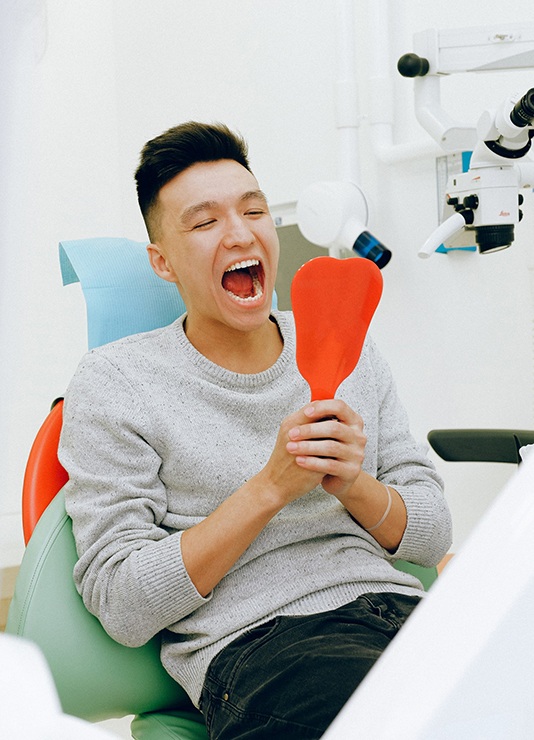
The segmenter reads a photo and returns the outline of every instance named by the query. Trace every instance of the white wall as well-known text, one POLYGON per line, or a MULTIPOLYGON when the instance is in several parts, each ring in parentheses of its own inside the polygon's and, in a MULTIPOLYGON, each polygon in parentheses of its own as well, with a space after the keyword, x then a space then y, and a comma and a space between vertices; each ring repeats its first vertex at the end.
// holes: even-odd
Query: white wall
POLYGON ((54 397, 62 394, 85 346, 84 307, 78 294, 61 288, 57 251, 58 239, 103 232, 122 233, 119 194, 117 103, 114 88, 114 48, 109 4, 103 0, 92 3, 35 0, 11 1, 0 9, 0 29, 6 46, 2 55, 2 75, 10 92, 10 103, 0 128, 4 159, 2 213, 0 228, 1 299, 0 334, 2 353, 0 375, 2 382, 1 447, 2 491, 0 499, 0 556, 20 546, 20 489, 24 463, 33 438, 54 397))
MULTIPOLYGON (((335 4, 314 0, 183 0, 113 0, 48 0, 4 3, 0 25, 8 41, 0 58, 12 82, 10 124, 0 129, 9 169, 0 228, 0 336, 2 343, 2 393, 0 532, 5 548, 19 544, 19 503, 23 464, 33 437, 53 397, 62 393, 85 347, 84 308, 78 285, 61 288, 56 245, 60 239, 106 234, 146 238, 136 204, 132 174, 143 142, 170 126, 187 119, 222 120, 243 132, 249 141, 253 168, 273 204, 293 200, 310 181, 336 178, 338 156, 333 87, 337 75, 335 4)), ((359 0, 356 6, 357 71, 362 119, 360 130, 362 183, 374 205, 372 230, 392 248, 394 258, 384 272, 385 294, 372 329, 394 369, 417 436, 423 441, 429 428, 468 426, 533 426, 532 305, 526 270, 534 210, 521 226, 514 247, 499 254, 436 256, 425 263, 416 257, 417 247, 438 223, 433 159, 392 166, 381 164, 372 153, 367 122, 370 45, 367 3, 359 0)), ((380 40, 391 48, 396 117, 395 140, 427 139, 413 116, 412 82, 395 74, 396 58, 411 48, 413 32, 427 28, 479 25, 502 20, 502 7, 485 1, 437 3, 414 0, 395 4, 392 38, 380 40)), ((446 464, 438 460, 456 522, 456 544, 461 543, 480 514, 511 472, 506 466, 446 464)), ((448 79, 442 91, 451 113, 475 121, 483 107, 496 104, 511 88, 531 88, 534 72, 448 79)), ((506 22, 534 20, 531 0, 508 0, 506 22)))

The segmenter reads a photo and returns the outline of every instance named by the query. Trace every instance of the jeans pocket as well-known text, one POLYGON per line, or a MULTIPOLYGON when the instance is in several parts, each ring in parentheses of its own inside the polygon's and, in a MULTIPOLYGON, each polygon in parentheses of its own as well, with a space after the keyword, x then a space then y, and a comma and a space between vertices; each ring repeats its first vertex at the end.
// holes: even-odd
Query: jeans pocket
POLYGON ((387 609, 387 606, 383 599, 377 594, 373 593, 369 593, 359 597, 356 603, 364 603, 370 613, 380 619, 382 619, 384 613, 387 609))
POLYGON ((239 637, 223 650, 221 654, 228 652, 227 657, 232 661, 232 669, 228 677, 228 681, 232 681, 233 677, 248 660, 269 641, 276 630, 281 620, 280 616, 251 629, 239 637))
POLYGON ((268 641, 280 622, 281 618, 277 617, 251 629, 236 638, 219 652, 212 660, 206 673, 203 692, 206 690, 212 698, 223 699, 228 687, 232 685, 236 674, 257 651, 268 641))

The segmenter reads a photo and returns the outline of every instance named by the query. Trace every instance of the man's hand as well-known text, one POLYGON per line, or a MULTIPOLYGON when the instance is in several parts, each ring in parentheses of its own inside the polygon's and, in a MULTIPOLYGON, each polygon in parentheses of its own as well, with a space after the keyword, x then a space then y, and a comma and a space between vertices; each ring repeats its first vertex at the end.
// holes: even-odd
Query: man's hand
POLYGON ((310 403, 300 411, 305 420, 290 427, 288 431, 289 440, 286 444, 286 450, 294 459, 296 465, 301 469, 317 475, 325 491, 341 499, 354 483, 360 474, 365 452, 366 439, 363 429, 363 419, 342 400, 333 399, 310 403))

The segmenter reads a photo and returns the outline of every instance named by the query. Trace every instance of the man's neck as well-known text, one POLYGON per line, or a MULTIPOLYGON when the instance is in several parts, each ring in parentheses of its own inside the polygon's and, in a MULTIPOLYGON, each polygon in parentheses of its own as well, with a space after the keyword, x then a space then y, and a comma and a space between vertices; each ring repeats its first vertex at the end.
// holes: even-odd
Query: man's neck
POLYGON ((274 320, 269 320, 260 328, 250 332, 244 332, 228 330, 224 333, 219 330, 214 338, 208 331, 197 332, 188 326, 186 318, 185 332, 192 345, 210 361, 230 371, 245 374, 255 374, 266 370, 275 364, 283 348, 283 341, 278 326, 274 320))

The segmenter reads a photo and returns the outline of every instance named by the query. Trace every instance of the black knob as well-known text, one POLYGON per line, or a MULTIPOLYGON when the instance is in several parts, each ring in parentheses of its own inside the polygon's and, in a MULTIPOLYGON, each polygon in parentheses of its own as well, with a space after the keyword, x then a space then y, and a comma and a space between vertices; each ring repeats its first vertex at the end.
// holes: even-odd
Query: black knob
POLYGON ((465 208, 474 209, 478 208, 479 202, 479 197, 475 194, 471 194, 463 198, 463 204, 465 208))
POLYGON ((522 193, 518 194, 518 201, 519 205, 522 205, 524 201, 524 197, 522 193))
POLYGON ((414 53, 409 53, 402 56, 398 61, 397 68, 401 75, 409 78, 413 78, 417 76, 425 76, 429 70, 429 63, 427 59, 420 57, 414 53))

